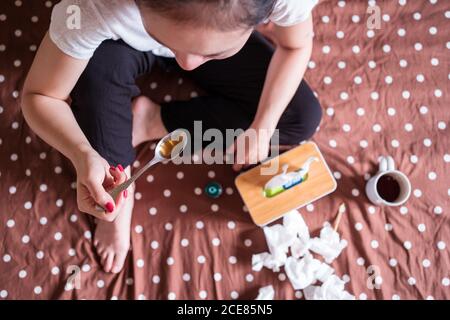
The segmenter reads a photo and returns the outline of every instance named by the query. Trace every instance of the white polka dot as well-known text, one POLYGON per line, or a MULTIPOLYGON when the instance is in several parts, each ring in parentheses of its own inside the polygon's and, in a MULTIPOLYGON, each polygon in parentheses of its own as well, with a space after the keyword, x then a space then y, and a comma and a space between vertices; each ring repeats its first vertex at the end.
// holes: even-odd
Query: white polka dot
POLYGON ((353 78, 355 84, 359 84, 358 85, 362 83, 362 78, 359 76, 355 76, 354 79, 353 78))
POLYGON ((207 297, 207 292, 204 290, 203 290, 199 292, 199 297, 202 299, 206 299, 207 297))
POLYGON ((326 109, 326 112, 328 116, 330 116, 334 115, 334 109, 331 107, 330 107, 326 109))
POLYGON ((165 230, 167 231, 171 231, 173 229, 173 225, 170 223, 166 223, 165 226, 165 230))
POLYGON ((346 65, 345 61, 339 61, 337 65, 339 69, 343 69, 347 66, 346 65))
POLYGON ((410 158, 410 162, 414 164, 416 164, 418 161, 418 157, 415 155, 411 155, 410 158))
POLYGON ((359 266, 363 266, 365 262, 364 258, 360 257, 358 258, 357 258, 356 262, 359 266))
POLYGON ((217 212, 219 210, 219 206, 217 204, 213 204, 211 205, 211 209, 213 212, 217 212))
POLYGON ((238 259, 234 256, 230 256, 228 260, 230 264, 236 264, 237 260, 238 259))
POLYGON ((437 215, 438 215, 442 214, 443 210, 442 207, 438 206, 435 206, 433 210, 433 212, 437 215))
POLYGON ((387 112, 389 116, 394 116, 396 113, 396 109, 392 107, 388 108, 387 112))
POLYGON ((346 159, 349 164, 354 164, 355 160, 354 161, 354 157, 350 156, 348 156, 347 159, 346 159))
POLYGON ((143 259, 138 259, 136 262, 136 264, 138 268, 142 268, 144 265, 145 264, 143 259))
POLYGON ((357 231, 361 231, 363 229, 363 225, 362 224, 358 222, 359 223, 354 224, 356 225, 354 226, 357 231))
POLYGON ((152 215, 156 215, 157 211, 158 210, 154 207, 151 207, 149 210, 149 214, 152 215))
POLYGON ((52 268, 51 271, 52 274, 55 275, 59 274, 60 270, 59 268, 55 266, 55 267, 52 268))
POLYGON ((359 143, 360 147, 362 148, 366 148, 368 147, 368 143, 367 140, 361 140, 359 143))
POLYGON ((213 238, 212 241, 213 246, 219 246, 220 244, 220 239, 218 238, 213 238))
POLYGON ((5 254, 3 257, 3 261, 6 263, 10 262, 11 260, 11 256, 9 254, 5 254))
POLYGON ((165 191, 164 189, 163 195, 166 197, 170 197, 171 195, 171 191, 167 189, 165 191))
POLYGON ((437 248, 440 250, 445 250, 446 246, 446 243, 443 241, 439 241, 437 244, 437 248))
POLYGON ((379 124, 374 124, 372 128, 373 131, 376 132, 380 132, 381 130, 381 125, 379 124))
POLYGON ((416 284, 416 279, 413 277, 409 277, 407 281, 409 285, 413 286, 414 285, 416 284))
POLYGON ((340 95, 341 100, 347 100, 349 96, 348 93, 344 92, 341 92, 340 95))
POLYGON ((168 257, 166 261, 168 265, 173 265, 175 261, 173 257, 168 257))
POLYGON ((18 274, 19 278, 23 279, 24 278, 27 276, 27 272, 24 270, 20 270, 18 274))
POLYGON ((388 223, 386 223, 385 226, 385 230, 388 231, 388 232, 393 230, 393 228, 392 224, 388 223))
POLYGON ((425 232, 426 228, 425 224, 421 223, 423 224, 419 224, 418 227, 417 226, 419 232, 425 232))
POLYGON ((136 200, 138 200, 142 199, 142 194, 139 192, 135 192, 134 196, 136 200))
POLYGON ((425 78, 423 74, 419 74, 416 76, 416 80, 419 82, 424 82, 425 78))
POLYGON ((368 209, 369 214, 375 214, 376 210, 373 206, 369 206, 368 209))
POLYGON ((374 69, 375 69, 377 65, 375 61, 371 60, 368 62, 368 64, 369 68, 374 69))
POLYGON ((196 228, 199 229, 203 229, 204 227, 204 223, 201 221, 197 221, 196 224, 196 228))
POLYGON ((360 195, 360 191, 358 189, 354 188, 351 192, 354 197, 356 197, 360 195))
POLYGON ((402 97, 405 99, 409 99, 410 97, 411 96, 409 91, 405 90, 402 92, 402 97))
POLYGON ((176 298, 176 294, 174 292, 170 292, 168 295, 168 299, 171 300, 175 300, 176 298))
POLYGON ((73 257, 74 256, 76 255, 76 250, 72 248, 71 247, 68 251, 68 255, 73 257))
POLYGON ((393 80, 392 76, 389 75, 385 77, 385 81, 387 84, 391 84, 393 81, 393 80))
POLYGON ((83 272, 88 272, 92 269, 91 268, 89 264, 84 264, 81 269, 82 269, 83 272))
POLYGON ((57 207, 62 207, 64 203, 65 202, 61 199, 57 199, 55 203, 57 207))
POLYGON ((391 146, 395 148, 399 147, 400 144, 398 140, 394 139, 391 141, 391 146))
POLYGON ((339 171, 335 171, 334 173, 333 171, 333 175, 338 181, 340 179, 342 175, 341 174, 339 171))
POLYGON ((250 239, 246 239, 244 240, 244 244, 246 247, 250 247, 252 244, 252 240, 250 239))
POLYGON ((190 274, 186 273, 185 272, 182 276, 183 281, 187 282, 190 281, 191 277, 190 274))
POLYGON ((352 22, 357 23, 360 21, 360 17, 357 15, 352 15, 352 22))
POLYGON ((447 129, 446 128, 446 123, 443 121, 439 121, 438 124, 438 129, 443 130, 447 129))
POLYGON ((400 209, 401 210, 399 210, 402 215, 406 215, 408 212, 408 208, 404 206, 401 206, 400 209))
POLYGON ((441 282, 443 286, 448 287, 450 284, 450 279, 448 277, 444 277, 441 282))
POLYGON ((152 281, 155 285, 156 284, 160 283, 160 277, 157 275, 153 275, 152 277, 152 281))
POLYGON ((395 293, 392 297, 392 300, 400 300, 400 296, 396 294, 395 293))
POLYGON ((235 229, 235 222, 231 221, 229 221, 227 225, 228 228, 231 229, 235 229))
POLYGON ((328 16, 325 15, 324 17, 323 15, 321 19, 323 23, 329 23, 330 20, 328 16))
POLYGON ((31 238, 27 235, 24 235, 21 240, 22 242, 22 243, 26 244, 29 243, 30 239, 31 238))
POLYGON ((372 30, 368 30, 366 34, 368 38, 373 38, 375 36, 375 32, 372 30))
POLYGON ((423 45, 420 43, 415 43, 414 45, 414 49, 417 51, 421 51, 423 49, 423 45))
POLYGON ((6 226, 9 228, 13 228, 15 225, 15 221, 12 219, 8 219, 10 220, 7 220, 6 226))
POLYGON ((404 68, 407 67, 408 64, 406 60, 405 59, 401 59, 400 61, 399 59, 399 63, 400 67, 404 68))
POLYGON ((58 241, 62 239, 62 234, 60 232, 56 232, 54 235, 54 239, 58 241))
POLYGON ((391 46, 387 44, 383 45, 382 49, 385 53, 389 53, 391 50, 391 46))
POLYGON ((354 45, 352 48, 352 52, 356 54, 360 53, 360 47, 358 45, 354 45))
POLYGON ((406 30, 403 28, 401 28, 397 30, 397 34, 401 37, 404 37, 406 34, 406 30))
POLYGON ((422 106, 419 108, 419 112, 424 115, 428 113, 428 107, 426 106, 422 106))
POLYGON ((442 95, 442 91, 439 89, 435 89, 434 92, 435 97, 440 98, 442 95))
POLYGON ((366 113, 365 112, 364 108, 360 107, 358 108, 357 108, 356 112, 358 116, 362 116, 366 113))
POLYGON ((202 255, 201 255, 197 257, 197 262, 201 264, 204 264, 206 262, 206 258, 202 255))
POLYGON ((154 240, 151 242, 151 248, 155 250, 159 247, 159 245, 158 241, 154 240))
POLYGON ((405 131, 410 132, 413 130, 413 125, 410 123, 406 123, 404 127, 405 131))
POLYGON ((439 64, 439 60, 436 58, 432 58, 430 61, 431 65, 436 66, 440 65, 439 64))
POLYGON ((11 194, 15 194, 17 190, 18 189, 14 186, 11 186, 9 189, 9 193, 11 194))
POLYGON ((248 282, 252 282, 254 280, 254 276, 252 274, 248 274, 245 276, 245 280, 248 282))
POLYGON ((221 281, 222 279, 222 275, 219 273, 214 273, 214 276, 213 277, 216 282, 221 281))
POLYGON ((405 241, 403 244, 404 248, 408 250, 410 250, 412 247, 412 243, 409 241, 405 241))
POLYGON ((330 46, 326 45, 325 44, 322 48, 322 52, 325 54, 331 53, 330 52, 331 50, 330 46))
POLYGON ((46 184, 41 184, 39 188, 40 190, 40 191, 44 192, 47 191, 48 188, 46 184))
POLYGON ((437 176, 437 175, 436 173, 431 171, 431 172, 428 173, 428 179, 434 181, 432 180, 436 180, 437 176))
POLYGON ((392 257, 389 261, 389 265, 392 267, 395 267, 397 264, 397 260, 393 258, 392 257))
POLYGON ((430 267, 431 263, 430 260, 426 259, 425 258, 422 262, 423 267, 427 268, 430 267))
POLYGON ((351 130, 351 126, 348 124, 344 124, 342 127, 343 131, 346 132, 350 132, 351 130))
POLYGON ((185 239, 182 239, 180 243, 181 243, 181 246, 186 247, 189 245, 189 240, 184 238, 185 239))
POLYGON ((39 259, 43 259, 44 255, 44 252, 42 251, 38 251, 36 254, 36 258, 39 259))
POLYGON ((372 240, 371 242, 371 246, 373 249, 377 249, 379 246, 379 244, 377 240, 372 240))
POLYGON ((39 219, 41 225, 46 225, 47 221, 47 218, 45 217, 41 217, 40 220, 39 219))
POLYGON ((425 138, 423 141, 424 146, 429 147, 432 145, 432 141, 428 138, 425 138))
POLYGON ((285 281, 287 277, 284 273, 279 273, 278 278, 280 281, 285 281))
POLYGON ((413 191, 413 195, 418 198, 420 198, 422 195, 422 191, 420 189, 416 189, 413 191))
POLYGON ((42 293, 42 288, 40 286, 36 286, 33 291, 34 291, 35 294, 38 295, 41 293, 42 293))
POLYGON ((313 212, 314 210, 314 205, 313 204, 309 204, 306 206, 306 210, 309 212, 313 212))
POLYGON ((337 142, 333 139, 332 138, 329 142, 330 147, 335 148, 337 146, 337 142))
POLYGON ((359 300, 367 300, 367 295, 365 293, 361 293, 359 296, 359 300))

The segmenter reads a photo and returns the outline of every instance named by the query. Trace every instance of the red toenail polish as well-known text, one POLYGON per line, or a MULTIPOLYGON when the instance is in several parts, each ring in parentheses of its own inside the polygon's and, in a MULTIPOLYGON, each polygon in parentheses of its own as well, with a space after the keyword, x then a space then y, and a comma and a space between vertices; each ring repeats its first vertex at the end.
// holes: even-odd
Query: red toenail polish
POLYGON ((115 171, 116 169, 113 165, 112 167, 111 165, 110 170, 115 171))
POLYGON ((106 203, 105 207, 109 213, 112 213, 114 210, 114 206, 112 202, 107 202, 109 203, 106 203))
POLYGON ((127 198, 128 194, 128 191, 126 190, 124 190, 123 193, 124 198, 127 198))
POLYGON ((121 173, 122 171, 123 173, 124 169, 121 164, 118 164, 117 167, 121 173))

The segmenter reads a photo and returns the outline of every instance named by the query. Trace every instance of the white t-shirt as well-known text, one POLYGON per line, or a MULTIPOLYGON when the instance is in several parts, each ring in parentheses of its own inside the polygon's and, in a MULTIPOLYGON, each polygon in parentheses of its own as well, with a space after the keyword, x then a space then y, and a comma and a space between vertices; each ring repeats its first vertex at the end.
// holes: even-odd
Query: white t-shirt
MULTIPOLYGON (((152 38, 145 30, 139 10, 134 0, 63 0, 53 8, 49 32, 50 37, 60 50, 76 59, 87 59, 91 58, 95 50, 104 40, 111 39, 116 40, 121 39, 136 50, 143 51, 150 51, 159 56, 174 57, 172 52, 152 38)), ((274 10, 268 19, 279 26, 291 26, 306 20, 310 15, 313 8, 319 0, 277 0, 274 10)))

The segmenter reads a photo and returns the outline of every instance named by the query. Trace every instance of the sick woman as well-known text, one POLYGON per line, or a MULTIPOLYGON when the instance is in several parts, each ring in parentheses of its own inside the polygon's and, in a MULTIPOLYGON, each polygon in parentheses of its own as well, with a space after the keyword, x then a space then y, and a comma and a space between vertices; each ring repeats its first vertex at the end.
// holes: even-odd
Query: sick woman
POLYGON ((157 139, 178 128, 193 131, 194 121, 201 121, 203 129, 215 128, 223 132, 227 129, 241 129, 246 131, 236 139, 235 144, 249 131, 266 132, 246 148, 244 161, 233 165, 236 171, 255 160, 262 160, 268 155, 271 135, 277 132, 280 145, 295 145, 315 134, 321 118, 321 108, 311 89, 303 78, 311 54, 313 42, 313 26, 311 12, 318 0, 63 0, 53 8, 49 30, 43 39, 25 82, 22 94, 22 110, 28 124, 40 137, 72 161, 77 175, 77 201, 79 210, 95 216, 97 220, 94 243, 104 271, 118 273, 123 267, 130 245, 130 229, 134 195, 134 185, 114 200, 106 191, 130 177, 130 165, 135 159, 135 147, 143 142, 157 139), (155 65, 178 70, 195 82, 207 94, 194 97, 187 101, 170 101, 158 104, 141 94, 134 80, 140 76, 150 72, 155 65), (255 29, 259 26, 271 22, 270 37, 276 46, 255 29), (99 205, 106 210, 98 211, 99 205))

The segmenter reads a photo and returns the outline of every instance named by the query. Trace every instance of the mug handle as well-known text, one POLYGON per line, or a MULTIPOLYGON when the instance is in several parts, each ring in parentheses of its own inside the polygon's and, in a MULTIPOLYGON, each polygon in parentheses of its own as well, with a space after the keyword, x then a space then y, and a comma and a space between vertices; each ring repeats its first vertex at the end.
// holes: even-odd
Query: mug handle
POLYGON ((391 156, 387 156, 389 157, 386 157, 387 161, 387 169, 391 171, 394 171, 395 169, 395 165, 394 160, 391 156))
POLYGON ((388 170, 388 161, 386 157, 382 156, 381 155, 379 162, 379 172, 384 172, 388 170))

